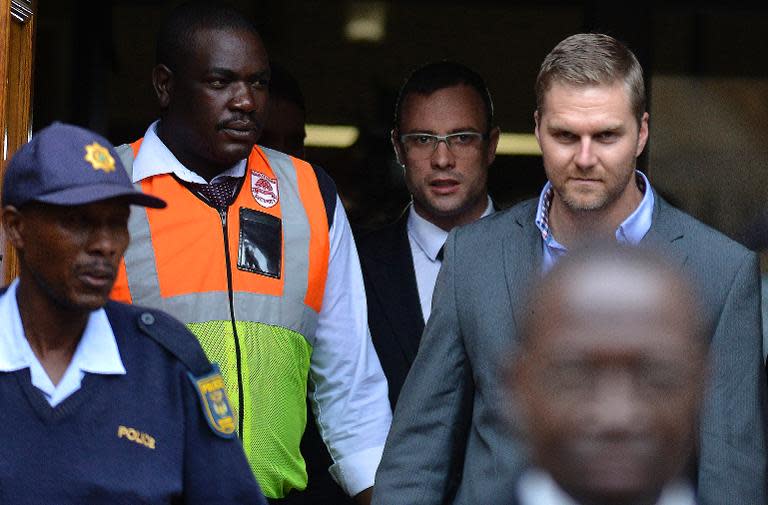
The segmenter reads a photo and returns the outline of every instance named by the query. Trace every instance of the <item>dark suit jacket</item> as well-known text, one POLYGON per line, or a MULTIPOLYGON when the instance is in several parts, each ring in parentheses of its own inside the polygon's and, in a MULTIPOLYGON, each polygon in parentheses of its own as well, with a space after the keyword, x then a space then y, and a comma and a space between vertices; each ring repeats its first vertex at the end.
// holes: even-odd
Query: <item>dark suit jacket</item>
POLYGON ((424 325, 407 229, 408 212, 406 211, 397 221, 386 227, 361 236, 358 240, 358 251, 365 284, 368 308, 368 321, 373 343, 388 381, 390 402, 394 409, 403 384, 417 352, 424 325))
MULTIPOLYGON (((431 317, 423 335, 420 349, 402 390, 375 484, 373 505, 436 505, 440 504, 479 505, 498 503, 491 484, 513 476, 527 461, 521 438, 515 435, 502 415, 508 401, 498 383, 499 362, 516 340, 529 285, 540 275, 542 262, 542 238, 534 223, 536 200, 531 200, 452 232, 446 244, 444 261, 436 286, 431 317), (453 486, 451 477, 460 471, 462 476, 458 486, 453 486)), ((766 380, 761 351, 761 322, 757 255, 676 209, 656 196, 652 227, 641 244, 656 247, 688 273, 699 284, 706 323, 709 329, 712 373, 700 423, 698 488, 700 505, 766 504, 766 380)))

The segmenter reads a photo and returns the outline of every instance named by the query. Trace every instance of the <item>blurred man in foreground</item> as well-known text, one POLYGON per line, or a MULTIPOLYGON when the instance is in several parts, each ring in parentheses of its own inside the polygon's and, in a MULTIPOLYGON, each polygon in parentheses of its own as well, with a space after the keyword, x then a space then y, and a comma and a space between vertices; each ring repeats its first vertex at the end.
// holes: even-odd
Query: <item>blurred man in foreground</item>
POLYGON ((683 473, 695 444, 699 412, 706 382, 706 341, 694 294, 686 280, 670 266, 646 252, 617 247, 576 252, 557 265, 536 288, 524 320, 518 346, 504 377, 515 407, 512 412, 531 446, 533 467, 517 480, 514 491, 519 505, 694 505, 693 492, 683 473))

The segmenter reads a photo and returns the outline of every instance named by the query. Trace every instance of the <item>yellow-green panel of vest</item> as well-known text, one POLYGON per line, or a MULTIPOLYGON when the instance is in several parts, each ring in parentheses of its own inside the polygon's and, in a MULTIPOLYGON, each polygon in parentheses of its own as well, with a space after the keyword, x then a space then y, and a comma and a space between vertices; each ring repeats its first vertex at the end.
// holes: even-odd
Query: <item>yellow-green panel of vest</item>
POLYGON ((307 380, 312 349, 305 337, 298 333, 281 327, 249 322, 236 322, 240 355, 242 385, 238 384, 237 355, 231 321, 210 321, 203 323, 193 323, 186 325, 197 337, 210 360, 219 364, 231 403, 238 416, 243 416, 242 443, 250 465, 265 495, 270 498, 283 498, 292 489, 303 490, 307 484, 306 466, 299 447, 306 423, 306 402, 307 380), (241 386, 244 393, 243 406, 239 402, 239 390, 241 386))

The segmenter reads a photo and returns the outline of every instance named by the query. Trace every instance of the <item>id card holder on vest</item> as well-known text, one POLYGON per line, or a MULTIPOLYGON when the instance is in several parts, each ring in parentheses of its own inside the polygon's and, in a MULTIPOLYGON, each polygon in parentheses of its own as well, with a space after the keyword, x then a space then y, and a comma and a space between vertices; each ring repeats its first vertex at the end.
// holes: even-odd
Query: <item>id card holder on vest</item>
POLYGON ((274 216, 246 208, 239 208, 240 227, 237 268, 241 270, 259 274, 274 278, 281 278, 282 228, 282 220, 274 216))

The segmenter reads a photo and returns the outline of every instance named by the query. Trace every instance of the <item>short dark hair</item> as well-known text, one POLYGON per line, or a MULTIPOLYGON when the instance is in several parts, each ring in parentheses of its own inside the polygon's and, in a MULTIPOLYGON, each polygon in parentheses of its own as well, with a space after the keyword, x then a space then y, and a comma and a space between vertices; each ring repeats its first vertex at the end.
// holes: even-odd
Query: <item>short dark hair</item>
POLYGON ((306 112, 305 102, 304 97, 297 79, 289 72, 287 68, 278 62, 270 61, 271 75, 269 85, 270 99, 282 99, 297 106, 302 112, 306 112))
POLYGON ((554 82, 574 86, 610 85, 618 81, 623 81, 627 88, 633 112, 639 123, 646 109, 646 99, 642 67, 630 49, 620 41, 606 34, 594 33, 580 33, 568 37, 559 43, 544 59, 535 83, 537 110, 543 112, 545 94, 551 87, 554 82))
POLYGON ((173 71, 178 69, 193 46, 195 34, 200 30, 211 29, 246 31, 259 37, 258 29, 252 21, 240 12, 228 5, 217 2, 195 0, 181 4, 172 11, 159 30, 156 45, 156 64, 163 64, 173 71))
POLYGON ((416 69, 409 75, 400 89, 396 102, 394 118, 394 129, 399 129, 401 120, 402 106, 406 98, 412 94, 427 96, 441 89, 461 85, 466 85, 475 89, 482 100, 485 107, 487 131, 492 128, 494 115, 492 98, 484 80, 477 72, 458 62, 445 60, 426 64, 416 69))

